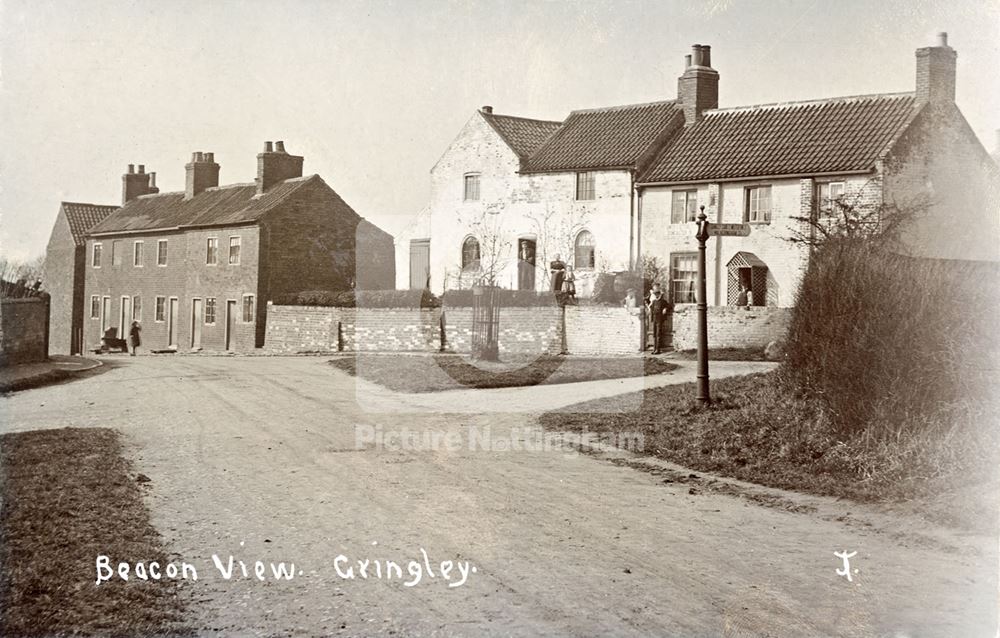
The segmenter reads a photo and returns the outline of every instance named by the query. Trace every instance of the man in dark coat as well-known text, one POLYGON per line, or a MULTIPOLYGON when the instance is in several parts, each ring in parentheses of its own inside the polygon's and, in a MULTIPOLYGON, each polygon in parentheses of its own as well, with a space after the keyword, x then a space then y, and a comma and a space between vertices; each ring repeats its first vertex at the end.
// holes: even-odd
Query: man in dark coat
POLYGON ((562 291, 562 286, 565 275, 565 263, 561 260, 561 256, 557 254, 554 261, 550 262, 550 271, 552 287, 552 291, 559 293, 562 291))
POLYGON ((649 311, 653 334, 653 354, 660 354, 661 352, 664 320, 669 312, 669 304, 661 292, 657 285, 651 292, 649 303, 649 311))

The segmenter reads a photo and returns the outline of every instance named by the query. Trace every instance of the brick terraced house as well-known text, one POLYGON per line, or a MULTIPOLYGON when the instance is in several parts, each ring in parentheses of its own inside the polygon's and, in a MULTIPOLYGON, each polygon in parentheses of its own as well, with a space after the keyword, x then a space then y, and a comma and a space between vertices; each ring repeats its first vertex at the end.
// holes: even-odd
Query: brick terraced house
POLYGON ((394 275, 384 264, 392 262, 392 237, 363 219, 318 175, 303 176, 303 157, 286 153, 283 142, 267 143, 257 158, 258 171, 255 182, 219 186, 219 167, 212 153, 196 152, 186 167, 186 187, 184 192, 153 193, 147 174, 130 171, 124 177, 123 205, 88 232, 85 286, 86 304, 83 339, 86 348, 95 347, 109 327, 126 336, 133 320, 141 321, 143 346, 150 349, 250 351, 263 345, 267 302, 278 295, 308 290, 348 290, 354 287, 391 288, 394 275))
POLYGON ((897 249, 926 257, 987 260, 1000 260, 1000 171, 954 103, 957 55, 942 33, 937 44, 916 51, 916 86, 913 92, 836 98, 771 105, 719 108, 719 74, 711 65, 711 47, 695 45, 678 80, 676 100, 574 112, 562 123, 494 114, 490 106, 477 111, 431 170, 431 197, 423 225, 428 236, 412 238, 408 255, 397 245, 398 285, 442 290, 475 281, 497 236, 514 248, 504 253, 500 286, 546 288, 548 262, 558 253, 577 270, 579 296, 587 296, 594 273, 639 268, 644 258, 654 258, 668 273, 671 298, 676 304, 693 302, 696 247, 693 222, 702 205, 712 222, 750 224, 749 237, 717 237, 709 240, 709 303, 733 304, 741 286, 751 287, 756 305, 790 306, 808 259, 808 247, 788 241, 810 227, 797 219, 832 213, 836 203, 918 211, 897 249), (523 242, 528 242, 535 277, 527 282, 521 277, 523 242))
POLYGON ((84 284, 86 269, 86 233, 117 209, 118 205, 101 205, 84 203, 62 202, 60 206, 46 250, 43 279, 44 288, 50 296, 49 335, 49 354, 78 354, 82 352, 85 305, 84 284))

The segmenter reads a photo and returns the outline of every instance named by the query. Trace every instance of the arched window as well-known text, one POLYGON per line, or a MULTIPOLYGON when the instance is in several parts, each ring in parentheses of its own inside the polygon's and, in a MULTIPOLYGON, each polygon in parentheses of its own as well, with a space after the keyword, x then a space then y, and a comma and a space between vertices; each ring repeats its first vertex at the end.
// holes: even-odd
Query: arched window
POLYGON ((475 237, 469 236, 463 241, 462 248, 462 270, 478 270, 480 267, 480 245, 478 241, 475 237))
POLYGON ((591 232, 584 230, 577 235, 575 242, 575 252, 574 267, 577 269, 592 269, 596 267, 596 258, 595 241, 591 232))

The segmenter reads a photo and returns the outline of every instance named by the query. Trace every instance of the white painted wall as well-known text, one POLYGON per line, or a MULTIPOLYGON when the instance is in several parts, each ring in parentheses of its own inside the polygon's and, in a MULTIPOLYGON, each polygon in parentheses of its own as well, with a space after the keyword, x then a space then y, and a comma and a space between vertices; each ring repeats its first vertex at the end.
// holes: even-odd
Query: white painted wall
MULTIPOLYGON (((548 264, 558 253, 566 263, 573 264, 573 243, 581 230, 590 230, 597 242, 595 271, 577 271, 578 296, 589 296, 596 272, 624 270, 629 266, 631 176, 628 171, 601 171, 595 175, 596 198, 591 201, 576 201, 576 176, 575 172, 521 175, 519 158, 477 111, 468 122, 431 171, 431 187, 429 232, 431 240, 431 289, 438 294, 446 289, 470 286, 479 273, 461 273, 461 250, 464 239, 471 234, 480 239, 484 264, 491 263, 489 245, 498 244, 497 283, 506 288, 517 288, 517 239, 524 237, 536 240, 536 288, 543 291, 549 287, 548 264), (480 200, 464 202, 464 176, 470 173, 480 173, 480 200)), ((397 281, 408 282, 408 247, 404 265, 402 246, 397 246, 397 281)))

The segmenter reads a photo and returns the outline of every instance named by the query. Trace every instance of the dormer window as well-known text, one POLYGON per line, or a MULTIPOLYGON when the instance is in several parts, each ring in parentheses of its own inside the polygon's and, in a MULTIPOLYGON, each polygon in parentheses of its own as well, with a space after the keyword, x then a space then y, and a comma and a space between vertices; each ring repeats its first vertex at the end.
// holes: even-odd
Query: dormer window
POLYGON ((478 201, 480 198, 480 175, 478 174, 468 174, 464 176, 464 201, 478 201))

